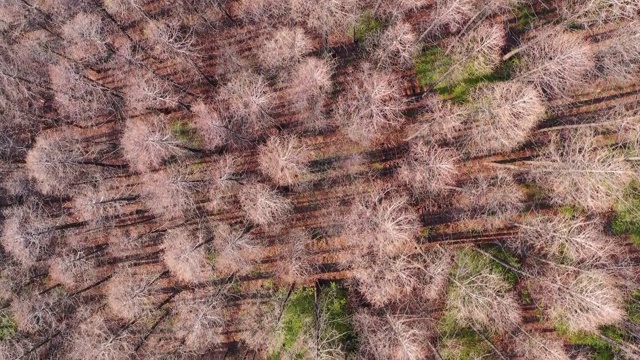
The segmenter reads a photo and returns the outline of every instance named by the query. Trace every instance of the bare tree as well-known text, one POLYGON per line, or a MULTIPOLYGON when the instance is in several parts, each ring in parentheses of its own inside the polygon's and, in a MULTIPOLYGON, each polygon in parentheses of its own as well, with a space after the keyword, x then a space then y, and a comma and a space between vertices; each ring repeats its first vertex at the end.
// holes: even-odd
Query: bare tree
POLYGON ((2 231, 2 243, 4 250, 17 260, 24 266, 30 266, 34 264, 45 256, 56 238, 55 225, 53 219, 49 218, 44 211, 42 204, 34 202, 29 202, 19 207, 14 207, 11 211, 6 214, 7 218, 4 223, 2 231))
POLYGON ((225 208, 226 205, 231 202, 233 195, 239 192, 239 189, 242 183, 241 180, 241 174, 238 173, 239 167, 239 159, 232 155, 226 154, 215 160, 212 164, 210 173, 209 192, 209 196, 214 210, 219 210, 225 208))
POLYGON ((352 276, 357 282, 357 287, 359 291, 369 303, 376 307, 382 307, 390 303, 401 303, 418 288, 425 284, 423 272, 420 265, 406 256, 401 256, 391 257, 382 255, 378 256, 373 255, 369 256, 355 255, 351 261, 351 266, 353 267, 352 276))
POLYGON ((384 31, 372 45, 376 48, 372 53, 372 57, 379 67, 387 68, 391 67, 408 68, 413 66, 414 59, 419 51, 419 47, 416 41, 416 36, 408 23, 403 22, 399 22, 384 31))
POLYGON ((118 167, 102 161, 102 156, 106 155, 102 146, 93 144, 85 141, 81 138, 79 133, 71 131, 51 132, 42 133, 38 138, 34 146, 29 152, 26 159, 26 168, 30 175, 36 180, 38 188, 45 194, 68 194, 74 186, 83 182, 87 183, 100 180, 118 167))
POLYGON ((205 184, 204 180, 196 178, 199 174, 191 169, 175 165, 170 167, 156 172, 144 174, 142 178, 142 191, 144 200, 151 211, 158 216, 170 219, 187 217, 193 211, 197 210, 198 196, 205 188, 205 184))
POLYGON ((143 275, 135 273, 132 268, 124 268, 117 271, 109 281, 106 290, 107 304, 112 314, 120 318, 130 321, 135 320, 145 315, 151 310, 152 306, 150 295, 154 288, 154 284, 158 279, 160 275, 143 275))
POLYGON ((581 265, 590 264, 594 265, 612 256, 617 254, 620 245, 614 239, 603 234, 601 230, 603 226, 599 222, 578 218, 572 219, 565 217, 550 218, 546 217, 534 217, 523 224, 519 224, 519 234, 514 245, 517 250, 554 261, 581 265))
POLYGON ((506 41, 506 33, 502 24, 486 24, 481 26, 452 44, 446 56, 450 56, 452 64, 449 68, 436 82, 448 85, 453 85, 467 78, 483 75, 490 73, 497 67, 501 60, 501 53, 506 41))
POLYGON ((236 138, 238 135, 233 132, 228 118, 220 114, 219 109, 217 109, 211 104, 206 104, 203 102, 199 102, 192 106, 192 110, 194 113, 194 126, 202 137, 204 141, 204 147, 207 149, 217 149, 228 144, 237 142, 236 138))
POLYGON ((51 83, 51 87, 55 90, 55 99, 58 111, 61 115, 70 119, 72 123, 82 126, 86 126, 94 124, 98 118, 113 116, 115 112, 115 97, 120 95, 90 79, 83 74, 81 70, 69 63, 61 63, 61 64, 49 66, 49 75, 51 83))
POLYGON ((292 136, 271 136, 264 145, 260 146, 258 156, 259 167, 261 171, 272 179, 279 185, 287 186, 297 184, 305 180, 309 173, 307 163, 311 158, 311 151, 298 137, 292 136))
POLYGON ((545 116, 545 103, 534 87, 516 82, 503 82, 494 84, 482 86, 471 91, 468 108, 470 115, 467 121, 468 132, 464 140, 466 150, 473 155, 482 155, 510 151, 525 141, 532 130, 545 116))
POLYGON ((95 268, 96 264, 94 258, 82 251, 69 250, 50 260, 49 264, 49 277, 54 281, 72 290, 83 288, 89 285, 97 280, 97 272, 95 268))
POLYGON ((125 211, 127 206, 137 199, 137 195, 133 194, 131 190, 125 186, 113 188, 103 183, 96 186, 84 186, 79 189, 73 200, 74 212, 80 220, 90 222, 96 225, 104 225, 125 211))
POLYGON ((238 7, 237 11, 239 17, 245 20, 260 23, 278 21, 284 21, 289 20, 292 15, 291 12, 291 1, 275 0, 240 0, 237 5, 238 7))
POLYGON ((175 229, 169 231, 164 238, 163 248, 164 250, 163 259, 168 269, 176 276, 179 281, 186 283, 195 283, 207 281, 213 278, 213 268, 208 259, 208 253, 209 249, 206 245, 210 240, 208 236, 206 227, 198 227, 194 229, 189 229, 182 227, 175 229))
POLYGON ((219 294, 212 294, 202 291, 198 291, 193 293, 183 293, 176 298, 174 307, 176 314, 176 318, 179 329, 177 332, 179 336, 184 337, 184 345, 187 349, 198 353, 202 353, 215 346, 218 342, 222 340, 222 336, 216 336, 214 332, 221 330, 224 323, 224 314, 223 312, 224 300, 219 294))
POLYGON ((280 323, 279 322, 280 300, 277 295, 265 301, 254 304, 249 304, 248 308, 244 309, 246 315, 240 319, 243 330, 240 336, 250 349, 266 354, 271 354, 277 351, 281 346, 283 342, 283 336, 282 331, 278 331, 280 323))
POLYGON ((596 139, 590 131, 578 131, 561 134, 554 134, 550 144, 536 160, 527 162, 527 166, 532 177, 539 183, 552 191, 554 195, 551 200, 554 204, 573 204, 595 211, 604 211, 610 208, 616 200, 622 198, 625 187, 633 179, 637 177, 637 170, 625 159, 624 155, 599 146, 596 139))
POLYGON ((380 360, 385 359, 392 359, 413 360, 424 359, 434 355, 433 346, 428 342, 433 333, 433 326, 423 318, 409 314, 390 314, 386 312, 381 315, 377 315, 366 311, 360 311, 354 315, 354 322, 361 341, 361 351, 366 357, 380 360))
POLYGON ((221 88, 218 94, 218 98, 225 107, 225 111, 227 111, 232 120, 233 128, 238 130, 239 134, 250 135, 254 135, 260 133, 272 119, 269 114, 275 104, 275 97, 270 88, 266 79, 261 76, 248 71, 244 71, 233 75, 230 81, 221 88))
POLYGON ((415 245, 414 236, 420 231, 420 225, 418 217, 409 205, 407 197, 396 193, 391 189, 380 187, 374 187, 371 192, 362 194, 354 200, 350 213, 345 220, 345 227, 351 243, 360 254, 370 252, 376 256, 392 256, 410 251, 415 245))
POLYGON ((186 152, 182 144, 173 134, 166 119, 162 117, 155 117, 155 118, 144 120, 139 118, 127 121, 124 132, 120 141, 124 156, 133 170, 142 173, 160 168, 170 157, 184 155, 186 152))
POLYGON ((304 21, 309 28, 317 32, 323 37, 325 46, 328 42, 329 36, 333 34, 344 34, 354 26, 358 17, 358 0, 344 0, 340 1, 324 0, 319 0, 315 1, 292 1, 293 13, 294 19, 304 21))
POLYGON ((432 12, 430 21, 428 22, 431 24, 424 32, 420 38, 421 41, 425 36, 439 33, 445 28, 449 28, 453 33, 463 28, 465 23, 473 16, 475 8, 474 5, 474 0, 437 0, 435 6, 435 11, 432 12))
POLYGON ((640 13, 640 4, 633 0, 588 0, 584 1, 576 0, 570 0, 566 1, 555 1, 559 11, 568 22, 573 21, 583 22, 589 24, 614 21, 624 19, 632 19, 637 18, 638 13, 640 13))
POLYGON ((539 296, 544 296, 543 304, 554 322, 565 325, 571 331, 580 331, 597 332, 600 327, 606 325, 615 325, 624 319, 625 313, 622 292, 618 288, 616 279, 602 270, 572 270, 565 267, 556 266, 544 274, 542 278, 532 280, 534 297, 539 296))
POLYGON ((580 33, 573 33, 559 28, 549 28, 538 33, 536 37, 524 43, 520 49, 523 54, 523 59, 514 78, 522 82, 531 84, 550 97, 566 96, 567 92, 572 90, 585 82, 587 74, 593 70, 595 65, 592 47, 583 37, 580 33))
POLYGON ((501 225, 504 220, 507 220, 520 212, 523 208, 524 194, 512 178, 506 174, 500 173, 490 176, 477 176, 473 178, 467 183, 463 185, 453 203, 459 208, 458 218, 462 219, 466 219, 474 217, 481 218, 486 226, 501 225))
POLYGON ((55 297, 50 293, 42 294, 34 293, 21 298, 14 299, 11 303, 10 308, 11 313, 19 329, 24 332, 33 334, 42 331, 47 332, 51 332, 57 328, 60 324, 58 316, 58 311, 63 311, 57 302, 55 297))
POLYGON ((294 104, 294 108, 299 111, 304 119, 304 125, 312 130, 319 130, 327 126, 324 111, 325 102, 333 87, 332 78, 334 70, 334 64, 330 58, 321 58, 309 57, 304 60, 294 68, 291 76, 291 97, 290 101, 294 104))
POLYGON ((81 323, 74 331, 71 337, 67 354, 71 360, 81 360, 89 358, 99 360, 124 360, 129 359, 133 356, 135 352, 133 340, 127 331, 113 328, 102 313, 98 313, 81 323))
POLYGON ((68 44, 66 54, 71 58, 77 61, 90 65, 105 58, 109 53, 107 37, 105 26, 102 19, 98 14, 84 12, 80 12, 70 20, 65 23, 62 28, 62 34, 68 44))
POLYGON ((445 140, 452 141, 454 140, 456 132, 462 128, 462 124, 469 115, 467 107, 456 105, 455 103, 443 100, 439 95, 432 95, 427 97, 426 104, 425 123, 421 122, 415 125, 409 127, 411 135, 404 140, 408 141, 418 137, 427 137, 433 141, 445 140))
POLYGON ((401 112, 404 107, 404 100, 401 96, 402 92, 399 84, 391 75, 375 71, 370 64, 363 64, 355 75, 352 82, 347 85, 346 94, 339 99, 337 107, 337 113, 344 123, 344 130, 350 139, 365 145, 377 140, 383 133, 398 126, 403 119, 401 112))
POLYGON ((448 295, 446 307, 448 313, 453 316, 458 326, 484 329, 491 332, 506 333, 514 329, 521 321, 518 301, 515 296, 510 290, 511 286, 504 280, 500 274, 493 271, 485 259, 477 259, 474 255, 473 250, 462 250, 456 257, 456 266, 450 278, 452 285, 448 295))
POLYGON ((517 356, 524 360, 552 359, 555 360, 568 360, 570 359, 564 349, 564 346, 561 340, 535 333, 528 333, 524 332, 516 337, 514 342, 517 356))
POLYGON ((246 233, 246 229, 236 229, 226 224, 218 225, 215 237, 213 242, 215 251, 214 256, 214 264, 216 272, 222 276, 226 276, 234 274, 243 275, 251 272, 251 266, 261 252, 260 247, 252 236, 246 233))
POLYGON ((311 254, 311 247, 313 240, 311 236, 307 231, 299 230, 295 230, 285 238, 287 243, 282 246, 278 253, 279 260, 274 271, 277 278, 285 284, 302 283, 306 277, 313 273, 315 267, 309 258, 311 254))
POLYGON ((144 26, 144 30, 145 39, 150 42, 156 54, 160 55, 161 57, 168 58, 172 55, 180 56, 182 60, 187 61, 193 56, 197 56, 197 48, 195 45, 195 38, 191 30, 185 34, 181 30, 179 26, 169 23, 161 22, 153 20, 148 20, 144 26))
POLYGON ((134 70, 128 87, 124 90, 127 106, 132 109, 137 111, 141 111, 149 109, 159 109, 177 106, 180 102, 181 93, 169 82, 151 73, 145 73, 140 70, 134 70))
POLYGON ((599 44, 599 49, 595 54, 596 64, 596 68, 599 74, 605 78, 624 84, 634 80, 640 72, 640 22, 637 21, 622 25, 616 29, 609 39, 599 44))
POLYGON ((419 141, 411 144, 410 150, 398 171, 398 175, 400 180, 412 189, 414 194, 420 196, 426 193, 431 194, 439 194, 451 188, 455 183, 455 178, 457 174, 457 164, 459 157, 456 151, 450 148, 441 148, 434 144, 430 144, 424 141, 419 141))
POLYGON ((240 203, 248 218, 253 222, 259 225, 273 225, 284 220, 292 214, 293 210, 293 205, 290 200, 280 195, 276 190, 272 190, 269 186, 261 183, 256 183, 245 186, 239 196, 240 203))
POLYGON ((257 57, 263 67, 270 71, 274 71, 281 68, 290 67, 297 63, 301 62, 304 56, 313 50, 313 45, 311 39, 305 34, 304 29, 299 27, 291 28, 283 27, 274 31, 272 36, 267 39, 259 50, 257 57))

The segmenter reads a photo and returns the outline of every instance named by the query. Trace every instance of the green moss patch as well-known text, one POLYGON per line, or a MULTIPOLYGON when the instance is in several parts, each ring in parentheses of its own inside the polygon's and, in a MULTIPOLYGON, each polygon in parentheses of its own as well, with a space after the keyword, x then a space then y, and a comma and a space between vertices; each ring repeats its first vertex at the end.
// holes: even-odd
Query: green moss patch
POLYGON ((353 32, 354 34, 354 39, 359 42, 363 41, 369 36, 383 29, 386 24, 372 15, 372 14, 368 13, 364 14, 356 25, 353 32))
POLYGON ((640 185, 638 182, 634 182, 627 188, 623 199, 619 201, 615 208, 615 214, 611 223, 611 229, 614 234, 619 235, 624 235, 628 234, 633 244, 640 247, 640 185))

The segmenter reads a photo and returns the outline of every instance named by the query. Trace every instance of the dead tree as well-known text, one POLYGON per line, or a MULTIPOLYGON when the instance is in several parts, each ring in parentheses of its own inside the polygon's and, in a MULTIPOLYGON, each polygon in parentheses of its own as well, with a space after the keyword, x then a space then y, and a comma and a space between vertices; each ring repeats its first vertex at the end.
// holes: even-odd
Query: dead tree
POLYGON ((187 350, 202 354, 222 341, 222 336, 218 336, 215 332, 222 332, 224 323, 224 300, 219 293, 213 294, 207 293, 203 291, 183 293, 176 298, 174 305, 174 310, 176 314, 176 323, 177 329, 176 334, 184 339, 184 346, 187 350))
POLYGON ((309 174, 309 169, 307 164, 311 159, 311 150, 295 136, 272 136, 258 150, 258 160, 260 170, 279 185, 284 186, 289 186, 299 184, 304 181, 309 174))
POLYGON ((403 121, 402 111, 404 107, 404 102, 400 85, 391 75, 375 71, 370 64, 363 64, 355 75, 352 81, 348 83, 344 95, 338 101, 336 112, 343 123, 343 129, 350 139, 359 143, 366 145, 378 140, 386 132, 398 126, 403 121))
POLYGON ((235 274, 240 275, 244 275, 250 273, 254 262, 261 253, 261 249, 254 238, 250 235, 246 233, 246 229, 233 228, 225 223, 217 227, 215 237, 213 241, 214 249, 214 264, 216 273, 220 276, 227 276, 235 274))
POLYGON ((303 123, 305 127, 313 131, 321 130, 328 125, 325 114, 324 107, 328 97, 333 88, 332 76, 334 72, 334 64, 330 58, 319 58, 309 57, 304 60, 294 68, 290 76, 291 80, 291 93, 290 100, 303 119, 303 123))
POLYGON ((210 240, 206 232, 206 228, 189 229, 182 227, 170 231, 165 235, 163 246, 164 251, 163 255, 163 259, 167 267, 176 277, 179 281, 189 284, 207 281, 213 278, 213 268, 208 259, 210 249, 207 245, 210 240))
POLYGON ((525 141, 534 127, 544 118, 546 112, 544 101, 534 87, 516 82, 505 82, 482 86, 471 91, 469 103, 469 117, 466 122, 468 130, 464 140, 465 150, 472 155, 477 156, 510 151, 525 141))
POLYGON ((414 194, 419 197, 428 194, 432 194, 436 195, 448 191, 455 183, 455 178, 458 172, 457 168, 457 164, 459 157, 456 151, 450 148, 442 148, 434 144, 430 144, 424 141, 419 141, 411 144, 410 150, 398 171, 399 179, 405 184, 411 188, 414 194))
POLYGON ((276 30, 264 43, 258 52, 257 57, 262 67, 270 71, 275 71, 293 66, 302 61, 304 56, 313 50, 313 45, 311 39, 305 34, 304 29, 298 27, 292 28, 283 27, 276 30))
POLYGON ((598 145, 595 137, 591 132, 577 131, 564 134, 554 134, 550 144, 535 160, 526 162, 526 167, 534 180, 553 192, 552 203, 557 204, 573 204, 594 211, 606 211, 619 199, 623 197, 624 190, 627 184, 637 177, 637 171, 626 159, 624 155, 598 145))
POLYGON ((433 345, 428 341, 434 334, 434 325, 422 317, 410 314, 397 313, 395 314, 384 311, 380 315, 363 310, 359 310, 354 316, 355 327, 361 340, 360 352, 367 358, 380 359, 400 359, 413 360, 429 358, 429 356, 435 356, 433 345))
POLYGON ((129 332, 110 325, 104 314, 98 313, 81 323, 73 332, 70 339, 67 355, 71 360, 83 360, 89 358, 97 360, 124 360, 129 359, 135 354, 134 339, 129 332))
POLYGON ((525 43, 519 48, 506 55, 505 59, 518 51, 522 53, 523 59, 516 72, 515 80, 533 85, 542 93, 549 97, 567 96, 568 92, 585 83, 587 76, 594 68, 595 64, 592 46, 584 38, 580 33, 574 33, 556 28, 549 28, 540 32, 532 39, 525 43))
POLYGON ((482 219, 484 226, 499 226, 520 212, 523 208, 524 195, 520 188, 510 176, 502 173, 498 173, 491 176, 478 176, 474 177, 460 188, 454 202, 458 209, 457 217, 461 220, 476 218, 482 219))
POLYGON ((514 294, 510 291, 511 286, 503 279, 502 275, 492 270, 486 259, 476 259, 472 250, 464 250, 458 253, 454 270, 450 278, 452 285, 448 293, 446 307, 447 311, 455 320, 457 327, 467 327, 505 334, 518 327, 521 321, 519 304, 514 294))
POLYGON ((362 194, 354 200, 349 214, 345 220, 345 229, 349 236, 350 242, 359 254, 371 253, 375 256, 393 256, 409 252, 415 245, 414 236, 420 231, 420 225, 418 217, 408 203, 408 198, 389 189, 377 186, 373 191, 362 194))
POLYGON ((158 169, 170 158, 187 154, 188 152, 183 145, 175 136, 172 132, 166 119, 161 117, 145 120, 139 118, 127 121, 120 143, 122 148, 123 154, 133 170, 142 173, 158 169))
POLYGON ((419 40, 421 40, 428 36, 440 33, 445 28, 449 28, 452 32, 456 32, 463 28, 465 23, 473 16, 475 8, 474 5, 474 0, 437 0, 435 6, 435 11, 433 11, 429 22, 431 25, 424 31, 419 40))
POLYGON ((281 223, 293 213, 293 205, 290 200, 280 195, 277 191, 262 183, 256 183, 254 184, 246 185, 242 190, 239 196, 240 203, 246 214, 249 219, 256 224, 264 226, 272 226, 281 223))
POLYGON ((21 298, 17 298, 12 301, 10 306, 10 310, 13 318, 17 324, 18 329, 26 333, 33 334, 41 332, 54 332, 60 324, 59 317, 61 311, 68 310, 62 308, 56 298, 52 293, 41 294, 33 293, 21 298))
POLYGON ((370 46, 376 49, 371 49, 374 62, 380 67, 385 68, 398 68, 402 69, 412 67, 414 60, 420 49, 416 41, 416 36, 408 23, 403 22, 399 22, 384 31, 370 46))

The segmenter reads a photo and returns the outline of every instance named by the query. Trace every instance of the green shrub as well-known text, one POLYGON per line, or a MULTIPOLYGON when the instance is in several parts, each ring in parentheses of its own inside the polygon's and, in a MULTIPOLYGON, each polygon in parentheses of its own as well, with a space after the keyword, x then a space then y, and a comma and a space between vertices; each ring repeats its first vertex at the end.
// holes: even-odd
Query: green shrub
POLYGON ((327 314, 327 321, 329 326, 328 330, 340 335, 336 341, 342 344, 347 351, 355 350, 357 346, 357 337, 353 325, 350 310, 348 306, 348 294, 345 288, 336 282, 332 282, 321 287, 321 303, 325 314, 327 314))
POLYGON ((416 60, 414 65, 418 81, 421 86, 426 86, 434 83, 440 79, 449 69, 454 63, 451 57, 446 56, 444 50, 437 46, 433 46, 426 49, 416 60))
POLYGON ((637 246, 640 246, 640 184, 634 181, 625 192, 624 198, 620 201, 618 203, 615 208, 615 214, 612 220, 611 227, 613 233, 617 235, 629 234, 632 242, 637 246))
POLYGON ((9 338, 15 334, 17 330, 17 323, 14 321, 9 312, 4 311, 0 313, 0 341, 9 338))
POLYGON ((284 337, 284 342, 283 344, 285 349, 290 349, 304 330, 313 325, 314 317, 314 309, 315 297, 313 288, 301 288, 292 293, 284 309, 282 317, 282 329, 284 337))
POLYGON ((354 29, 354 39, 359 42, 363 41, 371 34, 382 30, 385 24, 368 12, 367 14, 364 14, 354 29))

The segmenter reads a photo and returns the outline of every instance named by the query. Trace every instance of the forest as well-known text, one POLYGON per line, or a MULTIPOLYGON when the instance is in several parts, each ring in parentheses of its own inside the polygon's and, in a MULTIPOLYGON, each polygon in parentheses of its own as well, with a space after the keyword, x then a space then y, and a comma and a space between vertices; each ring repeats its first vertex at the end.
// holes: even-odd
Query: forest
POLYGON ((541 360, 640 359, 640 0, 0 0, 0 359, 94 360, 163 359, 541 360))

